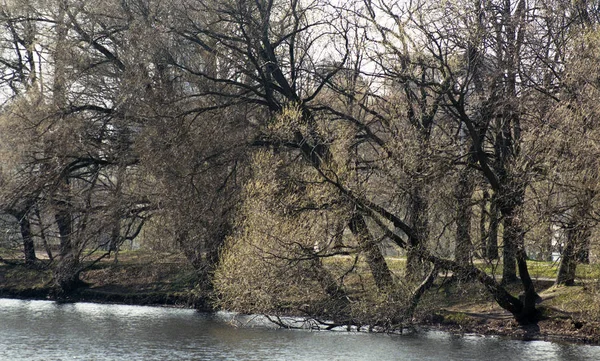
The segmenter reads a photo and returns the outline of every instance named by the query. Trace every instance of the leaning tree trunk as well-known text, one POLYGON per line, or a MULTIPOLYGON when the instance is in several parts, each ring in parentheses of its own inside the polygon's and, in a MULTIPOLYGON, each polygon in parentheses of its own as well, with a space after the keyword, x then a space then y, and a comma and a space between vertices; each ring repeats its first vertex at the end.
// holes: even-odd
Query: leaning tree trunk
MULTIPOLYGON (((504 309, 510 312, 520 324, 526 324, 538 321, 539 313, 535 306, 536 302, 539 298, 535 291, 534 286, 527 269, 526 258, 524 247, 520 247, 517 251, 517 259, 523 282, 524 293, 522 297, 517 298, 513 296, 500 284, 496 281, 495 277, 489 275, 482 270, 471 264, 464 265, 452 260, 443 259, 431 253, 425 248, 421 248, 416 251, 423 260, 431 263, 440 268, 461 274, 470 279, 476 279, 485 287, 499 305, 504 309)), ((393 231, 388 228, 382 221, 375 216, 371 218, 378 225, 385 235, 395 242, 399 247, 407 249, 411 246, 401 237, 393 231)), ((415 236, 411 229, 405 228, 404 233, 410 237, 415 236)), ((515 226, 521 225, 516 223, 515 226)))
POLYGON ((384 291, 390 291, 394 283, 392 274, 387 264, 377 243, 372 239, 363 215, 359 214, 355 214, 350 221, 350 228, 357 238, 359 246, 366 257, 367 264, 368 264, 374 279, 375 283, 379 290, 384 291))

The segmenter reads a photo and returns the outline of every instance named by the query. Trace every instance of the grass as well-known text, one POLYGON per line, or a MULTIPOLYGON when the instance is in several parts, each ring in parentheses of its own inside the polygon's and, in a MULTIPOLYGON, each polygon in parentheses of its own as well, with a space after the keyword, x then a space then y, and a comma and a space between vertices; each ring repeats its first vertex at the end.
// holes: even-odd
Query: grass
MULTIPOLYGON (((535 279, 554 279, 557 277, 559 266, 559 262, 529 260, 527 262, 530 276, 535 279)), ((579 264, 577 267, 576 277, 582 280, 591 280, 600 279, 600 264, 579 264)), ((493 273, 497 275, 502 275, 502 263, 491 265, 489 263, 477 262, 474 263, 479 266, 483 270, 490 274, 493 273)))
MULTIPOLYGON (((559 262, 543 261, 527 260, 530 276, 534 279, 555 279, 557 275, 559 266, 559 262)), ((576 277, 583 280, 591 280, 600 279, 600 264, 579 264, 577 267, 576 277)), ((402 257, 386 257, 388 268, 397 275, 402 277, 406 264, 406 259, 402 257)), ((331 267, 336 267, 349 268, 353 262, 353 257, 341 256, 335 256, 324 260, 325 264, 331 267)), ((491 264, 480 260, 475 260, 475 265, 489 274, 502 275, 502 263, 491 264)), ((359 262, 358 267, 366 267, 359 262)))

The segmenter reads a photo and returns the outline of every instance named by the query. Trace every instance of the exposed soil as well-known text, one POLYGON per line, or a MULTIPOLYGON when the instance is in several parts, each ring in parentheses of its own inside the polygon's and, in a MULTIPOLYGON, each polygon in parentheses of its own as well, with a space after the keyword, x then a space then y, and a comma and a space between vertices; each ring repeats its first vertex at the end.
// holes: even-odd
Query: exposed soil
POLYGON ((443 330, 453 333, 464 334, 497 335, 523 340, 542 340, 589 344, 600 344, 600 322, 594 321, 577 320, 569 316, 550 317, 541 320, 536 324, 521 326, 514 321, 510 314, 498 313, 483 314, 469 313, 462 313, 459 321, 452 317, 448 317, 451 313, 442 312, 422 320, 421 328, 443 330))

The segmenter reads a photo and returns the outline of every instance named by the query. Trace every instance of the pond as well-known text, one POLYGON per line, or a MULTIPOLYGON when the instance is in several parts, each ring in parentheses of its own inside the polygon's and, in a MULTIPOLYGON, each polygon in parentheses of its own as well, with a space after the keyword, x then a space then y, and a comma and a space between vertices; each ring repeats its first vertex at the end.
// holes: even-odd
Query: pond
POLYGON ((0 299, 0 360, 98 360, 298 360, 533 360, 600 360, 600 347, 564 344, 538 341, 527 342, 504 339, 499 337, 457 336, 442 332, 422 332, 404 335, 393 335, 356 332, 342 332, 278 329, 262 318, 242 317, 227 313, 206 314, 187 309, 80 303, 63 304, 47 301, 29 301, 0 299))

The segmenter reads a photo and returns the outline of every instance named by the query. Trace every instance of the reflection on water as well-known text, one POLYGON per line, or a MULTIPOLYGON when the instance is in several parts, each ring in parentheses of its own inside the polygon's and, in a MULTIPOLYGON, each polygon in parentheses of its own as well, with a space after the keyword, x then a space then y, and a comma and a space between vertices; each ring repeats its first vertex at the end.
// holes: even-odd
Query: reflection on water
POLYGON ((361 333, 298 331, 277 329, 264 318, 234 317, 229 313, 205 314, 189 310, 150 307, 90 304, 86 303, 62 304, 46 301, 25 301, 0 299, 0 360, 240 360, 493 360, 600 360, 600 347, 559 344, 539 341, 529 342, 514 341, 496 337, 456 336, 441 332, 430 332, 407 335, 390 335, 361 333), (247 327, 234 327, 235 321, 247 327))

